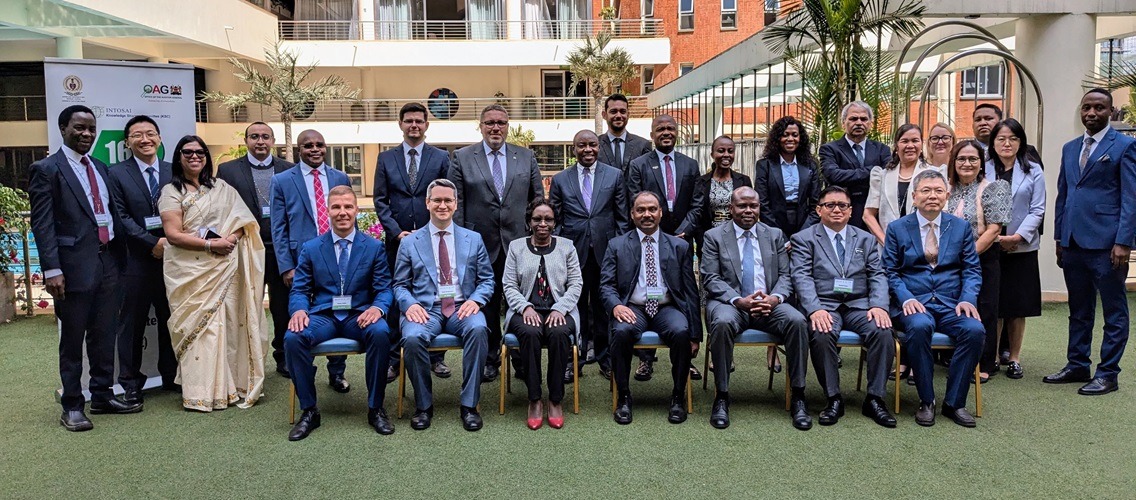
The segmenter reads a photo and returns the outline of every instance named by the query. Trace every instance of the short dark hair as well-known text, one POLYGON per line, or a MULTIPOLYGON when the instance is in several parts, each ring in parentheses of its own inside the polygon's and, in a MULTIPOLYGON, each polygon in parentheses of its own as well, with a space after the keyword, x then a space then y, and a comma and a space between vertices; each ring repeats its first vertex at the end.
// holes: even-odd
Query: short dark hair
POLYGON ((656 192, 645 190, 640 192, 633 197, 632 202, 632 207, 634 204, 638 199, 638 198, 643 196, 648 195, 654 198, 661 208, 662 203, 662 199, 656 192))
POLYGON ((436 187, 448 188, 454 191, 456 198, 457 196, 457 189, 455 184, 451 181, 446 178, 439 178, 431 181, 427 188, 427 199, 431 198, 433 189, 438 188, 436 187))
POLYGON ((411 102, 406 104, 400 109, 399 116, 399 122, 404 118, 405 114, 412 112, 419 112, 423 113, 424 117, 424 121, 429 121, 429 114, 426 107, 419 103, 415 102, 411 102))
POLYGON ((1085 96, 1095 93, 1097 94, 1101 94, 1107 97, 1111 106, 1113 102, 1113 97, 1110 91, 1104 88, 1098 87, 1094 87, 1085 92, 1085 96))
POLYGON ((146 115, 137 115, 128 120, 124 128, 124 135, 129 137, 131 127, 139 123, 148 123, 154 126, 156 131, 160 136, 160 128, 155 120, 146 115))
POLYGON ((531 201, 528 205, 526 211, 525 219, 527 224, 531 221, 533 212, 540 206, 548 206, 553 212, 554 220, 558 220, 557 211, 550 201, 542 196, 538 196, 531 201))
POLYGON ((988 103, 983 103, 976 106, 974 112, 976 112, 981 109, 989 109, 993 111, 1000 121, 1003 119, 1003 113, 1001 109, 996 105, 988 103))
POLYGON ((266 123, 261 121, 257 121, 248 125, 245 130, 245 136, 247 137, 249 130, 253 126, 262 125, 269 128, 273 135, 274 137, 274 131, 271 130, 271 126, 270 126, 266 123))
POLYGON ((609 107, 609 103, 613 101, 620 101, 626 104, 629 104, 628 98, 624 95, 620 93, 614 93, 605 99, 604 104, 604 111, 607 111, 609 107))
POLYGON ((178 191, 184 193, 187 179, 184 174, 183 157, 181 153, 182 148, 187 144, 193 142, 200 144, 205 153, 205 165, 199 175, 198 182, 200 186, 211 188, 213 187, 214 174, 213 161, 206 143, 200 136, 190 134, 185 136, 178 141, 174 150, 174 156, 171 169, 172 176, 171 183, 178 191))
POLYGON ((834 185, 829 185, 820 192, 818 199, 818 206, 820 203, 820 201, 825 199, 827 195, 835 193, 844 195, 851 202, 851 197, 848 191, 844 188, 840 186, 834 185))
POLYGON ((88 107, 81 105, 72 105, 64 109, 60 114, 58 118, 58 125, 61 130, 65 128, 71 120, 73 115, 77 113, 85 113, 94 116, 94 112, 88 107))

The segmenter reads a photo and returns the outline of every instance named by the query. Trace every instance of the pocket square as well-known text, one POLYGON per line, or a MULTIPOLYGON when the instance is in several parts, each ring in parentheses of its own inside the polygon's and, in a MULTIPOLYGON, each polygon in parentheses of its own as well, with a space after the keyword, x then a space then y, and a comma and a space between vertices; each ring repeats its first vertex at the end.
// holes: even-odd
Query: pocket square
POLYGON ((1106 153, 1097 161, 1102 162, 1106 162, 1110 161, 1110 156, 1106 153))

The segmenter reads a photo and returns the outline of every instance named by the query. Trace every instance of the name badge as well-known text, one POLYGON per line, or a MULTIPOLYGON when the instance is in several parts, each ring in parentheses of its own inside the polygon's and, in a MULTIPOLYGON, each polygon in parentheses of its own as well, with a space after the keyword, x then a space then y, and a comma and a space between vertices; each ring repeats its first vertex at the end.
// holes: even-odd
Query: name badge
POLYGON ((649 300, 663 300, 665 297, 667 291, 666 287, 653 287, 647 286, 645 292, 646 290, 646 298, 649 300))
POLYGON ((834 281, 833 291, 840 293, 852 293, 853 291, 854 281, 851 279, 840 278, 836 278, 834 281))
POLYGON ((451 299, 456 297, 457 291, 457 285, 440 285, 438 290, 440 299, 451 299))
POLYGON ((262 218, 269 218, 271 210, 270 211, 270 206, 265 205, 261 207, 262 214, 262 218))
POLYGON ((145 229, 148 230, 158 229, 162 227, 162 222, 160 216, 151 216, 149 217, 145 217, 144 221, 145 229))
POLYGON ((95 219, 98 226, 103 227, 110 226, 111 222, 111 215, 108 213, 104 213, 102 214, 96 214, 95 219))
POLYGON ((350 295, 337 295, 333 296, 332 303, 332 310, 338 311, 343 310, 351 310, 352 296, 350 295))

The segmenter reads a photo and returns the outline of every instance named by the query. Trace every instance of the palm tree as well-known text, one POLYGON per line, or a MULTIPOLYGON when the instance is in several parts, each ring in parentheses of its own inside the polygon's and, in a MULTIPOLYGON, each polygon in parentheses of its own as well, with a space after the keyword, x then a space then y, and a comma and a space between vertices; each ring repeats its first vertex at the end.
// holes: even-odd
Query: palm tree
POLYGON ((575 48, 567 56, 567 61, 573 76, 570 85, 573 89, 583 81, 587 81, 589 94, 594 98, 595 118, 595 134, 603 133, 602 104, 603 98, 613 92, 626 81, 636 77, 636 67, 630 54, 622 48, 606 49, 612 37, 606 30, 602 30, 594 37, 584 38, 584 44, 575 48))
POLYGON ((1130 125, 1136 125, 1136 61, 1116 60, 1110 63, 1104 62, 1095 74, 1089 75, 1083 83, 1086 88, 1098 87, 1113 91, 1125 88, 1129 89, 1129 103, 1123 107, 1123 121, 1130 125))
POLYGON ((213 91, 202 93, 202 101, 216 101, 232 110, 248 103, 256 103, 272 107, 277 111, 283 124, 286 144, 285 157, 288 161, 293 161, 292 123, 297 117, 309 115, 316 104, 322 101, 341 99, 357 99, 360 89, 352 89, 339 75, 330 75, 310 84, 304 83, 319 64, 314 62, 304 67, 297 67, 298 53, 284 49, 278 40, 272 47, 265 49, 265 65, 268 71, 262 71, 253 63, 230 58, 229 63, 235 68, 234 75, 238 80, 250 86, 249 90, 233 94, 213 91))

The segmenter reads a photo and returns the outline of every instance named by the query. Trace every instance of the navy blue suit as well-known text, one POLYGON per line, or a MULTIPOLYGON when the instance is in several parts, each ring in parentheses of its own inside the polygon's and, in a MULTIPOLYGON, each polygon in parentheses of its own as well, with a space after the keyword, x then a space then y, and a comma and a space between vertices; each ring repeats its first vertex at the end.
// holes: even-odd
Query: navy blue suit
POLYGON ((848 142, 846 135, 838 139, 822 145, 819 149, 819 154, 822 173, 828 185, 835 185, 845 188, 849 193, 853 206, 849 224, 862 229, 865 229, 862 217, 869 191, 870 173, 874 166, 886 166, 890 160, 891 152, 888 146, 868 138, 864 143, 864 164, 859 162, 852 147, 848 142))
POLYGON ((892 223, 887 228, 882 263, 888 278, 892 299, 891 312, 897 319, 899 329, 905 332, 903 343, 913 370, 921 402, 934 402, 931 336, 936 330, 955 339, 956 347, 951 363, 943 403, 952 408, 965 408, 971 378, 984 346, 985 329, 978 319, 957 315, 954 308, 962 301, 977 306, 981 281, 981 265, 977 255, 972 231, 966 221, 946 213, 941 213, 938 262, 932 267, 926 259, 916 211, 892 223), (912 298, 926 307, 926 312, 904 316, 901 305, 912 298))
POLYGON ((327 340, 342 337, 360 341, 366 351, 365 369, 368 392, 368 406, 372 409, 382 409, 386 381, 385 370, 391 342, 389 329, 384 319, 360 329, 357 320, 359 315, 371 307, 379 309, 386 316, 392 301, 391 277, 383 244, 360 231, 356 231, 348 250, 346 276, 341 279, 332 230, 316 238, 304 243, 301 249, 289 301, 289 314, 305 310, 309 317, 309 325, 300 333, 289 331, 285 337, 285 353, 289 370, 302 408, 306 410, 316 407, 316 395, 314 381, 315 370, 311 348, 327 340), (351 296, 351 308, 346 311, 332 311, 332 297, 343 294, 351 296))
POLYGON ((1136 237, 1136 140, 1110 129, 1092 152, 1084 169, 1079 166, 1084 137, 1072 140, 1063 146, 1055 210, 1055 237, 1062 250, 1061 264, 1067 286, 1070 314, 1067 368, 1090 369, 1092 334, 1094 327, 1096 294, 1099 289, 1105 323, 1096 377, 1115 379, 1120 370, 1119 363, 1129 338, 1130 322, 1125 286, 1128 265, 1113 270, 1109 256, 1114 245, 1132 246, 1136 237))

